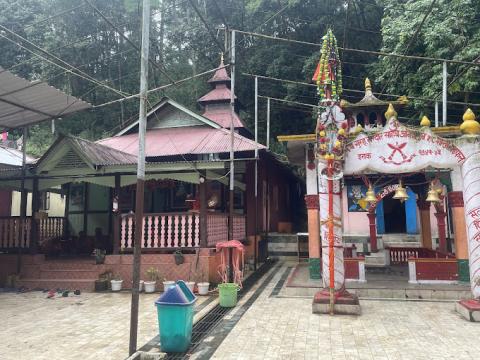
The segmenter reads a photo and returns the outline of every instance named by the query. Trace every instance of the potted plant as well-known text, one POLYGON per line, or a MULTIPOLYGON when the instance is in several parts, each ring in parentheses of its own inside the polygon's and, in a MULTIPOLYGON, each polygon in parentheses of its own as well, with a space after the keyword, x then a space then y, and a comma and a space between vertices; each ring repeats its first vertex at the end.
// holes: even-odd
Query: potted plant
POLYGON ((184 257, 181 251, 179 250, 178 250, 174 252, 174 257, 176 265, 180 265, 184 263, 184 257))
POLYGON ((111 281, 110 279, 111 285, 111 290, 114 291, 120 291, 122 288, 123 279, 118 275, 115 275, 111 281))
POLYGON ((163 290, 165 291, 171 286, 175 285, 175 281, 171 281, 167 280, 164 277, 163 284, 163 290))
POLYGON ((109 289, 110 282, 113 276, 112 270, 108 270, 103 273, 99 275, 99 277, 95 282, 95 291, 105 291, 109 289))
MULTIPOLYGON (((202 281, 202 282, 197 283, 198 290, 198 294, 201 295, 208 295, 209 287, 210 283, 206 281, 202 281)), ((206 278, 205 273, 206 272, 202 271, 202 279, 204 279, 206 278)))
POLYGON ((95 250, 94 248, 94 252, 95 260, 96 264, 103 264, 105 261, 106 251, 98 248, 96 248, 95 250))
POLYGON ((156 282, 159 278, 159 272, 157 268, 151 267, 149 268, 148 268, 146 272, 146 276, 147 280, 144 281, 144 286, 146 294, 147 293, 153 293, 155 290, 156 286, 156 282))

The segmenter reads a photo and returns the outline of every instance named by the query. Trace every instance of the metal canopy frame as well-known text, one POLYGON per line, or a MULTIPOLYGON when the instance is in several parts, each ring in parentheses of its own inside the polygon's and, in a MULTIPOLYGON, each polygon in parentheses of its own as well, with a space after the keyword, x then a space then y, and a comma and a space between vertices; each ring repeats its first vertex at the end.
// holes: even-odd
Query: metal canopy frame
POLYGON ((0 128, 11 129, 24 127, 36 124, 43 121, 53 119, 86 109, 91 108, 91 104, 75 97, 66 94, 42 81, 34 81, 32 82, 17 76, 0 66, 0 128))

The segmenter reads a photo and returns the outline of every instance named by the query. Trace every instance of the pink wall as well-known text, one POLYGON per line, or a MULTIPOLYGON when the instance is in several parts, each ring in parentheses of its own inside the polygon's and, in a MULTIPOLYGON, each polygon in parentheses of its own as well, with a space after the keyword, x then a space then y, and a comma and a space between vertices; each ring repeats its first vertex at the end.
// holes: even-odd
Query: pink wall
POLYGON ((342 192, 343 225, 343 231, 344 235, 363 236, 369 236, 369 225, 367 216, 367 212, 348 212, 347 188, 345 186, 342 192))

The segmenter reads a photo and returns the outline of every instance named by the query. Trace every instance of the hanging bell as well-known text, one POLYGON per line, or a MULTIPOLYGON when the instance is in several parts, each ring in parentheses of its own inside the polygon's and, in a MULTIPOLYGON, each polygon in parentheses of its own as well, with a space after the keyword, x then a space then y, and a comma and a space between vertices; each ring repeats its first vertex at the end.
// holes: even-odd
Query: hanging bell
POLYGON ((440 200, 439 196, 438 191, 437 191, 432 188, 430 188, 429 192, 428 190, 426 201, 429 202, 437 203, 441 201, 440 200))
POLYGON ((372 203, 377 201, 374 190, 372 189, 371 185, 370 185, 366 193, 364 200, 369 203, 372 203))
POLYGON ((407 193, 405 188, 403 187, 401 181, 398 186, 393 197, 393 199, 396 199, 401 201, 402 202, 408 199, 409 197, 407 193))

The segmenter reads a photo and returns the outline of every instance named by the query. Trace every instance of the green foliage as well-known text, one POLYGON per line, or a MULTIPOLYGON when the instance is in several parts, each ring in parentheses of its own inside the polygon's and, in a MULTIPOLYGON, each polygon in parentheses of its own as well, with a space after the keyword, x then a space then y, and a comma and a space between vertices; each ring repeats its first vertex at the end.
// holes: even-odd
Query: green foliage
MULTIPOLYGON (((332 28, 340 46, 372 50, 379 50, 382 39, 380 32, 383 8, 374 1, 352 0, 348 1, 330 0, 192 0, 208 25, 208 29, 191 5, 190 1, 172 0, 154 0, 152 4, 150 58, 166 70, 167 76, 155 67, 150 67, 150 89, 170 82, 169 77, 178 80, 218 66, 220 52, 225 52, 223 33, 218 27, 225 25, 232 29, 246 30, 319 44, 328 27, 332 28)), ((87 4, 63 0, 1 0, 0 24, 8 26, 31 41, 95 78, 127 94, 139 93, 139 53, 127 42, 87 4), (75 8, 61 15, 54 15, 75 8)), ((271 41, 237 34, 237 74, 236 93, 241 104, 240 111, 248 126, 253 130, 253 113, 254 105, 253 79, 241 73, 251 73, 306 82, 310 82, 319 58, 319 47, 271 41)), ((0 65, 30 79, 41 79, 62 90, 97 105, 119 98, 118 94, 73 75, 38 58, 1 37, 0 65)), ((124 125, 138 116, 138 98, 124 102, 76 114, 56 122, 57 131, 95 140, 115 133, 124 125)), ((286 134, 311 133, 315 125, 315 118, 310 108, 272 101, 271 124, 272 149, 283 151, 283 146, 275 144, 277 135, 286 134)), ((99 10, 123 32, 134 43, 140 46, 141 2, 136 0, 91 0, 99 10)), ((150 105, 166 95, 198 112, 202 111, 196 100, 209 89, 206 76, 149 95, 150 105)), ((260 80, 260 94, 304 103, 317 104, 318 100, 315 87, 310 87, 260 80)), ((343 63, 344 89, 361 89, 368 69, 358 63, 372 63, 377 59, 368 55, 339 51, 343 63)), ((32 128, 29 151, 39 157, 53 140, 49 123, 32 128)), ((266 100, 260 99, 260 140, 264 143, 266 135, 266 100)), ((343 97, 355 102, 359 95, 345 90, 343 97)), ((476 81, 471 77, 463 86, 476 87, 476 81)), ((384 18, 384 36, 390 33, 384 18)), ((386 75, 381 80, 388 78, 387 64, 382 65, 386 75)), ((409 33, 405 23, 405 34, 409 33)))
MULTIPOLYGON (((480 24, 478 20, 480 13, 480 2, 471 0, 437 0, 430 14, 407 50, 407 55, 414 55, 468 61, 473 61, 479 56, 480 40, 480 24)), ((381 57, 378 63, 371 67, 371 71, 375 73, 377 81, 386 87, 385 92, 432 98, 440 94, 442 90, 442 64, 423 61, 402 60, 390 57, 381 57)), ((404 54, 409 44, 433 0, 421 0, 401 2, 390 0, 381 1, 385 9, 382 21, 383 51, 404 54)), ((479 96, 473 92, 479 88, 479 68, 467 67, 463 65, 448 65, 448 84, 458 74, 466 71, 448 90, 450 100, 478 102, 479 96)), ((417 120, 422 112, 432 117, 433 111, 433 103, 415 102, 412 115, 417 120)), ((449 123, 458 123, 464 110, 462 106, 449 106, 449 123)))

